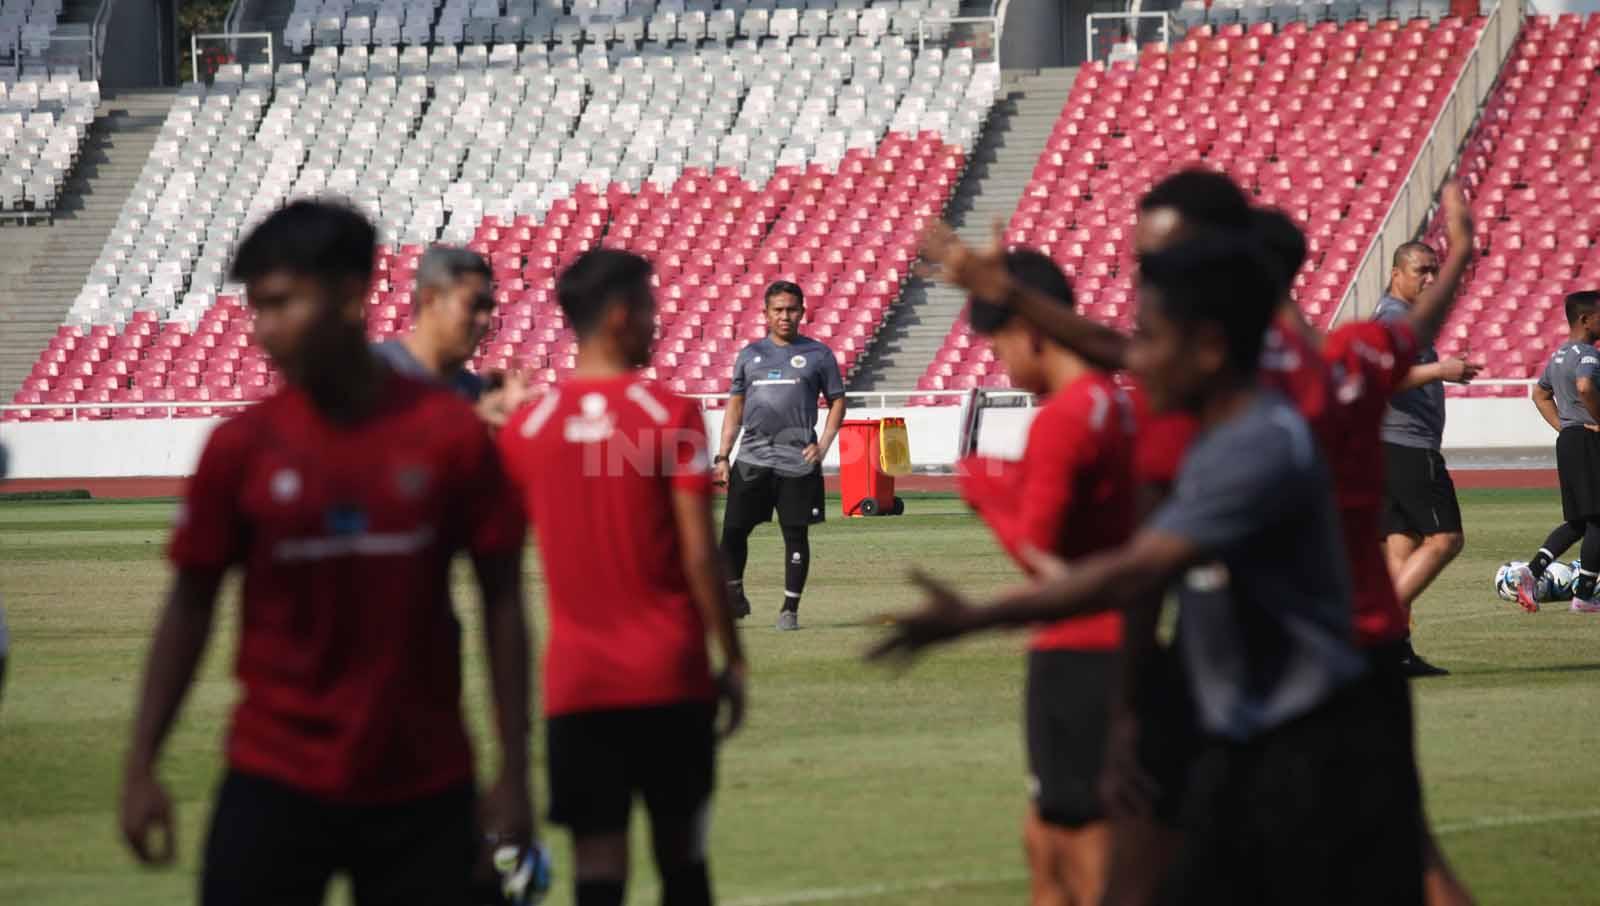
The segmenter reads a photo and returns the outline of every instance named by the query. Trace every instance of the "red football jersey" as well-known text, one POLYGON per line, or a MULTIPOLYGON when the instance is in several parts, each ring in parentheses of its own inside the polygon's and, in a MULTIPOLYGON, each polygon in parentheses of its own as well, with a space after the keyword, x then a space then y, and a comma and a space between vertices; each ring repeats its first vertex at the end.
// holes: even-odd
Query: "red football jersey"
POLYGON ((504 459, 536 529, 548 591, 550 638, 544 664, 544 705, 547 715, 714 698, 704 623, 685 576, 672 503, 673 490, 711 494, 708 448, 703 420, 694 402, 665 392, 632 374, 609 380, 568 380, 513 417, 499 436, 504 459))
MULTIPOLYGON (((1023 460, 1008 464, 985 457, 969 457, 961 463, 960 482, 963 497, 979 512, 1008 552, 1021 563, 1020 553, 1026 546, 1048 551, 1070 560, 1120 545, 1131 535, 1136 517, 1133 466, 1134 415, 1131 401, 1103 374, 1090 372, 1058 391, 1038 410, 1030 427, 1023 460)), ((1035 649, 1112 649, 1121 643, 1121 616, 1116 611, 1057 622, 1035 630, 1030 646, 1035 649)))
POLYGON ((1319 352, 1296 331, 1272 327, 1262 359, 1263 381, 1289 396, 1317 435, 1332 473, 1352 579, 1357 640, 1366 646, 1393 641, 1406 635, 1408 621, 1394 593, 1393 580, 1378 545, 1381 508, 1384 491, 1384 461, 1380 430, 1388 401, 1415 361, 1418 346, 1407 322, 1353 322, 1328 334, 1319 352))
POLYGON ((1134 454, 1134 472, 1136 482, 1142 486, 1168 487, 1174 483, 1181 467, 1184 455, 1197 430, 1197 421, 1192 415, 1182 412, 1155 413, 1151 409, 1147 397, 1135 381, 1129 380, 1128 394, 1133 403, 1138 431, 1134 454))
POLYGON ((391 802, 427 795, 470 780, 473 765, 460 707, 459 629, 450 600, 450 561, 459 550, 485 555, 513 553, 523 544, 525 525, 487 433, 468 405, 447 391, 391 374, 373 413, 355 425, 339 425, 324 418, 304 393, 292 386, 218 426, 208 442, 178 514, 168 556, 178 569, 211 570, 241 564, 245 574, 236 670, 243 692, 234 714, 226 752, 231 766, 330 800, 355 803, 391 802))

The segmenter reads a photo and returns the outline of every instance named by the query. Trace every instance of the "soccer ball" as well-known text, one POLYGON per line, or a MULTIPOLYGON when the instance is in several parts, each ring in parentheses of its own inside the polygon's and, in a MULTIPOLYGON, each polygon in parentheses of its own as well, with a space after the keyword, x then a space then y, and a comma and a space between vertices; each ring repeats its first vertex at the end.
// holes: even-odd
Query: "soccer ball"
POLYGON ((1498 597, 1503 601, 1515 603, 1517 599, 1515 572, 1519 568, 1526 566, 1526 562, 1516 561, 1500 564, 1495 575, 1495 591, 1498 597))
POLYGON ((1538 582, 1538 596, 1541 601, 1555 601, 1571 596, 1576 577, 1576 561, 1572 566, 1559 562, 1552 562, 1538 582))

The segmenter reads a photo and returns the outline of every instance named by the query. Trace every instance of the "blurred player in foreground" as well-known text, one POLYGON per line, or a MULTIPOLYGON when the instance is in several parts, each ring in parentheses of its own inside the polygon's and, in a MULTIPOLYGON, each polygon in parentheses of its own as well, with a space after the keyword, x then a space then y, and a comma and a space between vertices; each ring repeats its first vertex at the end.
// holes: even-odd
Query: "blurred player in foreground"
MULTIPOLYGON (((982 516, 1004 548, 1028 570, 1023 551, 1033 547, 1071 559, 1121 544, 1130 536, 1136 516, 1132 450, 1133 414, 1131 402, 1105 372, 1093 368, 1009 309, 972 299, 968 312, 975 333, 989 337, 1014 386, 1048 398, 1031 423, 1022 461, 1012 463, 973 456, 961 462, 960 483, 963 498, 982 516)), ((1097 793, 1121 637, 1121 615, 1106 613, 1038 627, 1029 642, 1025 699, 1025 729, 1032 804, 1023 830, 1035 906, 1099 903, 1105 882, 1112 835, 1097 793)), ((1072 307, 1072 287, 1051 259, 1031 250, 1008 253, 1005 264, 1017 280, 1072 307)))
POLYGON ((302 200, 273 213, 240 244, 232 275, 246 284, 257 340, 288 380, 284 390, 215 428, 177 513, 169 554, 177 575, 147 656, 121 793, 120 822, 126 841, 141 862, 170 864, 176 847, 173 805, 155 766, 212 631, 221 580, 233 566, 244 572, 236 674, 243 690, 227 736, 227 772, 217 796, 202 864, 201 901, 206 904, 317 904, 335 871, 350 875, 357 904, 463 903, 483 836, 526 843, 532 830, 529 784, 529 644, 520 583, 525 524, 487 433, 466 403, 448 391, 382 368, 365 341, 364 309, 377 237, 370 223, 346 207, 302 200), (450 561, 470 553, 483 605, 483 630, 499 745, 499 777, 481 799, 474 792, 472 759, 461 710, 460 630, 450 603, 450 561))
POLYGON ((1517 597, 1524 611, 1538 612, 1537 582, 1552 562, 1581 540, 1580 569, 1577 574, 1570 610, 1583 613, 1600 612, 1600 602, 1595 599, 1597 573, 1600 569, 1600 353, 1594 345, 1600 338, 1600 292, 1588 291, 1568 294, 1564 308, 1569 327, 1569 338, 1553 354, 1530 396, 1543 417, 1558 434, 1556 446, 1557 467, 1561 490, 1564 522, 1556 527, 1526 566, 1517 569, 1517 597))
POLYGON ((471 250, 436 244, 424 253, 417 267, 412 305, 412 331, 405 336, 373 346, 374 352, 391 368, 399 373, 442 383, 473 403, 482 420, 495 427, 503 425, 507 417, 532 396, 521 374, 493 374, 486 378, 465 369, 488 331, 494 315, 493 273, 486 259, 471 250))
POLYGON ((982 629, 1021 625, 1140 605, 1173 585, 1184 609, 1177 636, 1205 737, 1186 810, 1188 834, 1179 864, 1162 892, 1173 903, 1421 903, 1420 802, 1408 744, 1386 724, 1393 709, 1352 640, 1350 588, 1340 543, 1327 469, 1307 424, 1278 393, 1260 388, 1257 371, 1265 329, 1277 312, 1278 281, 1256 243, 1235 237, 1188 241, 1141 258, 1139 328, 1128 351, 1130 365, 1158 409, 1180 408, 1196 416, 1202 430, 1186 458, 1173 495, 1126 546, 1075 561, 1069 569, 1042 553, 1035 562, 1055 578, 977 609, 935 580, 918 576, 930 599, 922 611, 900 615, 874 656, 902 655, 982 629))
POLYGON ((648 261, 623 251, 594 250, 579 257, 557 280, 557 299, 579 339, 573 375, 513 417, 500 436, 501 450, 537 532, 549 590, 550 634, 544 677, 551 821, 569 827, 576 846, 576 906, 621 906, 629 866, 628 829, 634 796, 645 799, 664 906, 708 906, 712 899, 706 849, 718 732, 716 721, 719 700, 727 707, 720 735, 727 737, 743 722, 747 667, 727 599, 728 589, 713 531, 710 464, 704 422, 696 405, 641 378, 637 370, 648 364, 656 321, 648 261), (714 677, 707 649, 708 632, 721 648, 723 670, 714 677))

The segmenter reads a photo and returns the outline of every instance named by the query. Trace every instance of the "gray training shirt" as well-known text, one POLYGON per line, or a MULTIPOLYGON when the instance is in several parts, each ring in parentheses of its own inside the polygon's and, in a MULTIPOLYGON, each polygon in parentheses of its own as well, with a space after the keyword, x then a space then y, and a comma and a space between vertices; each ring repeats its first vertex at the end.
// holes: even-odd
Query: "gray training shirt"
POLYGON ((1184 538, 1216 560, 1190 569, 1177 583, 1180 606, 1177 641, 1194 694, 1200 724, 1207 732, 1240 741, 1251 739, 1315 709, 1366 670, 1365 660, 1353 645, 1351 586, 1327 468, 1307 424, 1282 396, 1264 390, 1244 413, 1198 437, 1188 450, 1170 499, 1151 519, 1150 529, 1184 538))
POLYGON ((1594 346, 1575 341, 1567 341, 1552 355, 1538 382, 1541 388, 1553 392, 1561 428, 1593 425, 1597 422, 1590 413, 1578 393, 1577 382, 1582 377, 1596 378, 1600 373, 1600 354, 1594 346))
POLYGON ((396 373, 445 384, 470 401, 478 401, 485 389, 485 380, 464 368, 447 380, 441 380, 426 368, 397 338, 373 345, 371 350, 396 373))
POLYGON ((780 345, 765 337, 742 349, 734 363, 730 394, 744 396, 743 435, 737 458, 741 463, 770 467, 782 475, 797 476, 809 474, 816 467, 803 461, 803 448, 817 441, 818 395, 832 402, 845 394, 841 372, 832 351, 820 342, 799 336, 790 345, 780 345))
MULTIPOLYGON (((1441 449, 1445 418, 1445 398, 1443 382, 1435 381, 1418 388, 1395 394, 1391 399, 1382 428, 1381 437, 1384 442, 1403 446, 1437 450, 1441 449)), ((1409 305, 1386 293, 1376 308, 1374 319, 1387 322, 1403 320, 1410 316, 1409 305)), ((1431 345, 1418 351, 1415 364, 1427 364, 1440 361, 1436 348, 1431 345)))

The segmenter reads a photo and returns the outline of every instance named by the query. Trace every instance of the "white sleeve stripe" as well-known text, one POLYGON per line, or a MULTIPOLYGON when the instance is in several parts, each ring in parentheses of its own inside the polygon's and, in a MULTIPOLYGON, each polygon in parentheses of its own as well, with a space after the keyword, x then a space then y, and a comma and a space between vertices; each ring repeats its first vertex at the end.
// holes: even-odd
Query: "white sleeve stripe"
POLYGON ((538 432, 553 413, 559 401, 559 391, 551 390, 540 401, 524 422, 519 433, 523 438, 531 438, 538 432))
POLYGON ((659 425, 664 425, 669 421, 670 415, 666 408, 654 397, 646 387, 640 384, 631 384, 625 392, 626 397, 638 405, 654 421, 659 425))

